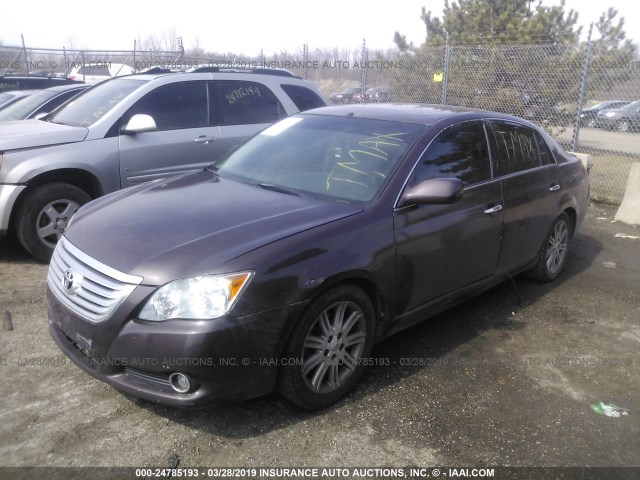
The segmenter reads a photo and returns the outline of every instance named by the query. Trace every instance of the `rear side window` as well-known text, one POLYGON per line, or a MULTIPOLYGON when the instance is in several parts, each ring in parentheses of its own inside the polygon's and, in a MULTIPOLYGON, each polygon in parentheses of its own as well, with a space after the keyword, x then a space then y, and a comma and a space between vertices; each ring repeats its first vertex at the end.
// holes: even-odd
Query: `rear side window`
POLYGON ((442 132, 431 144, 428 149, 423 155, 412 179, 412 184, 416 184, 424 180, 432 178, 458 178, 466 185, 477 183, 491 178, 490 160, 484 127, 481 122, 468 122, 450 128, 442 132))
POLYGON ((537 131, 535 134, 538 143, 538 147, 542 166, 543 165, 550 165, 556 163, 555 159, 548 145, 541 135, 537 131))
POLYGON ((273 123, 286 116, 286 112, 273 92, 264 85, 255 82, 241 81, 217 81, 217 88, 218 104, 220 108, 220 120, 222 125, 235 125, 252 124, 273 123))
POLYGON ((541 163, 536 136, 539 134, 530 128, 505 122, 491 122, 491 124, 495 139, 496 153, 495 157, 498 175, 501 176, 538 167, 542 164, 541 163))
POLYGON ((204 127, 208 125, 208 103, 207 82, 203 81, 196 82, 180 82, 161 87, 148 94, 135 104, 127 113, 124 124, 135 114, 148 114, 154 119, 158 130, 167 130, 204 127))
POLYGON ((300 111, 304 111, 315 108, 326 106, 326 104, 322 98, 313 91, 305 87, 296 85, 286 84, 282 84, 281 87, 294 103, 300 111))

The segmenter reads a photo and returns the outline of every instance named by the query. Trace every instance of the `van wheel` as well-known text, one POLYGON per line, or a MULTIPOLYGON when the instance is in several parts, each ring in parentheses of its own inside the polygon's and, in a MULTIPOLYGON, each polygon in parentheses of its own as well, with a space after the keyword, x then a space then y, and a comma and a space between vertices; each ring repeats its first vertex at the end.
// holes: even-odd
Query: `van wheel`
POLYGON ((80 188, 64 183, 50 183, 35 188, 26 194, 21 203, 16 216, 16 233, 20 242, 27 251, 39 260, 48 262, 58 241, 66 229, 69 222, 79 207, 91 200, 90 196, 80 188))
POLYGON ((568 251, 568 245, 571 234, 571 223, 567 213, 562 213, 555 221, 545 241, 543 249, 537 264, 532 269, 527 272, 528 277, 544 282, 549 282, 555 280, 561 272, 566 262, 568 251))
POLYGON ((352 390, 365 369, 366 360, 371 353, 374 339, 374 310, 368 295, 356 286, 346 285, 329 290, 318 298, 305 313, 294 328, 284 352, 284 363, 279 374, 278 391, 299 407, 311 410, 324 408, 336 402, 352 390))

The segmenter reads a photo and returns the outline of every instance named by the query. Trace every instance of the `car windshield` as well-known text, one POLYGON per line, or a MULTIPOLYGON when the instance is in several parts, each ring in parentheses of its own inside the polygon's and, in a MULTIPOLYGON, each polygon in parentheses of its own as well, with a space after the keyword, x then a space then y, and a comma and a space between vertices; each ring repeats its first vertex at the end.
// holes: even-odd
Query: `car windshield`
POLYGON ((590 108, 595 109, 599 109, 614 108, 617 106, 621 106, 624 102, 606 101, 607 102, 602 102, 597 104, 590 108))
POLYGON ((43 103, 49 99, 56 95, 56 93, 44 90, 25 97, 24 97, 5 108, 0 111, 0 122, 14 120, 22 120, 43 103))
POLYGON ((635 101, 626 105, 620 108, 627 110, 638 110, 636 109, 640 108, 640 99, 639 101, 635 101))
POLYGON ((347 117, 338 117, 319 115, 298 115, 284 120, 266 129, 223 160, 217 163, 214 168, 222 176, 264 187, 342 201, 367 202, 375 198, 389 176, 424 129, 424 125, 347 117))
POLYGON ((48 118, 49 121, 66 125, 85 127, 90 126, 98 120, 132 92, 149 80, 139 79, 125 78, 127 79, 113 79, 97 85, 85 91, 73 99, 55 114, 48 118))

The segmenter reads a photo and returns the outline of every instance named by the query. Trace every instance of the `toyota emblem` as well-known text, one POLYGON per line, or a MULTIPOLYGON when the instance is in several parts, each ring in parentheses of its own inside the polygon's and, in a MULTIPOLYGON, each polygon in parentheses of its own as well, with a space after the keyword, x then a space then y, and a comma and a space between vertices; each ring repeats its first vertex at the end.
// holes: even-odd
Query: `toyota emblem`
POLYGON ((73 295, 77 293, 80 289, 80 283, 82 279, 82 276, 73 272, 72 270, 68 270, 63 273, 62 282, 63 288, 66 294, 73 295))

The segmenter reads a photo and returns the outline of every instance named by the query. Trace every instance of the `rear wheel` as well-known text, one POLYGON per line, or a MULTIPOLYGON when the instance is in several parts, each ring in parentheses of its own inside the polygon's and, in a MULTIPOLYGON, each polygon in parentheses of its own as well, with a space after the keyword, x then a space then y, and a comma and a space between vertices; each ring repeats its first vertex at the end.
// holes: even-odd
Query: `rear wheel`
POLYGON ((344 285, 331 290, 319 297, 306 312, 295 327, 285 350, 286 363, 281 368, 279 379, 279 392, 299 407, 313 410, 327 407, 351 391, 364 371, 366 358, 371 354, 374 336, 374 309, 368 296, 359 288, 349 285, 344 285))
POLYGON ((547 282, 555 280, 561 272, 566 262, 568 251, 568 245, 571 234, 571 225, 569 217, 566 213, 562 213, 555 221, 547 237, 541 254, 537 264, 534 268, 527 272, 528 276, 540 281, 547 282))
POLYGON ((91 200, 90 196, 80 188, 64 183, 50 183, 35 188, 26 194, 17 212, 16 221, 16 233, 20 242, 27 251, 39 260, 48 261, 52 254, 56 244, 66 229, 69 222, 79 207, 91 200))

